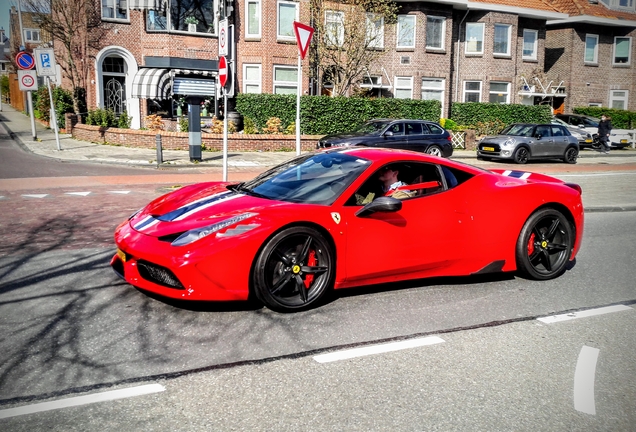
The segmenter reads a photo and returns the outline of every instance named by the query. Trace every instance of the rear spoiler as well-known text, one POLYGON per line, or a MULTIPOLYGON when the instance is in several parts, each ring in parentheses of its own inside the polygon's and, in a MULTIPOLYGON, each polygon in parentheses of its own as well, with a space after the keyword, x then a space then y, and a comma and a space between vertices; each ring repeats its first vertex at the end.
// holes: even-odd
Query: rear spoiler
POLYGON ((582 189, 579 184, 571 183, 566 183, 559 179, 543 174, 531 172, 512 170, 494 169, 490 169, 491 172, 505 176, 527 180, 534 182, 555 183, 562 184, 578 191, 580 195, 582 193, 582 189))

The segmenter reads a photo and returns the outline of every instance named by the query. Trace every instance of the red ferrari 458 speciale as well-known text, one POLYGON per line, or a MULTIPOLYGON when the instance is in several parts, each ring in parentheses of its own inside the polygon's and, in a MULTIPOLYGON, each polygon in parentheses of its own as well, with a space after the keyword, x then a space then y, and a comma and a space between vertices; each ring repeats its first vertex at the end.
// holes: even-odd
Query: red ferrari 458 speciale
POLYGON ((330 150, 298 156, 244 183, 210 182, 190 185, 158 198, 123 222, 115 232, 117 251, 110 264, 131 285, 169 298, 218 301, 246 300, 252 293, 271 310, 292 311, 314 306, 329 290, 427 277, 456 276, 515 271, 528 278, 546 280, 561 275, 580 248, 585 223, 580 187, 545 175, 518 171, 488 170, 416 152, 361 147, 330 150), (380 180, 389 167, 397 176, 399 188, 386 192, 380 180))

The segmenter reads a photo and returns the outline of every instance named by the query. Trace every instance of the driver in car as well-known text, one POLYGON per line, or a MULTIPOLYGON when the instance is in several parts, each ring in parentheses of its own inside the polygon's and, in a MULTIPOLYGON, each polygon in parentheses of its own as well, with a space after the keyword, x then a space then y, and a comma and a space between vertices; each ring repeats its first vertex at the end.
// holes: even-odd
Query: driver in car
MULTIPOLYGON (((380 196, 390 196, 394 198, 401 199, 412 197, 415 193, 414 191, 398 190, 398 187, 408 185, 399 179, 399 167, 394 165, 387 165, 380 169, 378 179, 381 184, 381 192, 380 196)), ((358 205, 362 205, 367 204, 375 199, 376 194, 373 192, 369 192, 366 197, 356 194, 356 200, 358 205)))

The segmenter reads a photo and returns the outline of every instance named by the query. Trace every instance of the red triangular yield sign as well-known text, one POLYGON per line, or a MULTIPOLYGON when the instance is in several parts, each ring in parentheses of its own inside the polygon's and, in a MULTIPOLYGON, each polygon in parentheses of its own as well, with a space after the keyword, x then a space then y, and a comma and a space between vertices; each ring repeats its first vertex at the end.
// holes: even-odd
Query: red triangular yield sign
POLYGON ((314 28, 296 21, 294 21, 293 24, 294 31, 295 33, 301 59, 304 59, 308 50, 314 31, 314 28))

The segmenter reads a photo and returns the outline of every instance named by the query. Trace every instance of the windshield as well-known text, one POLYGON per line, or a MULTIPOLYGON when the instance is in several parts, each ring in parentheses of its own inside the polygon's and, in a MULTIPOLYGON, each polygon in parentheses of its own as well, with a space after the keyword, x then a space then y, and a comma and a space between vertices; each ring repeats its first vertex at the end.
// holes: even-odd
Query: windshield
POLYGON ((562 120, 558 118, 553 118, 551 121, 552 124, 555 124, 560 125, 565 127, 569 127, 569 125, 565 122, 562 120))
POLYGON ((505 128, 499 135, 504 135, 521 136, 528 137, 532 136, 533 128, 534 130, 534 125, 522 124, 514 124, 505 128))
POLYGON ((369 134, 378 134, 391 122, 387 121, 372 121, 364 124, 355 129, 354 132, 369 134))
POLYGON ((371 161, 339 152, 330 152, 328 153, 315 153, 297 157, 270 170, 250 181, 244 183, 235 188, 236 191, 270 199, 298 203, 330 205, 362 172, 370 166, 371 161))

